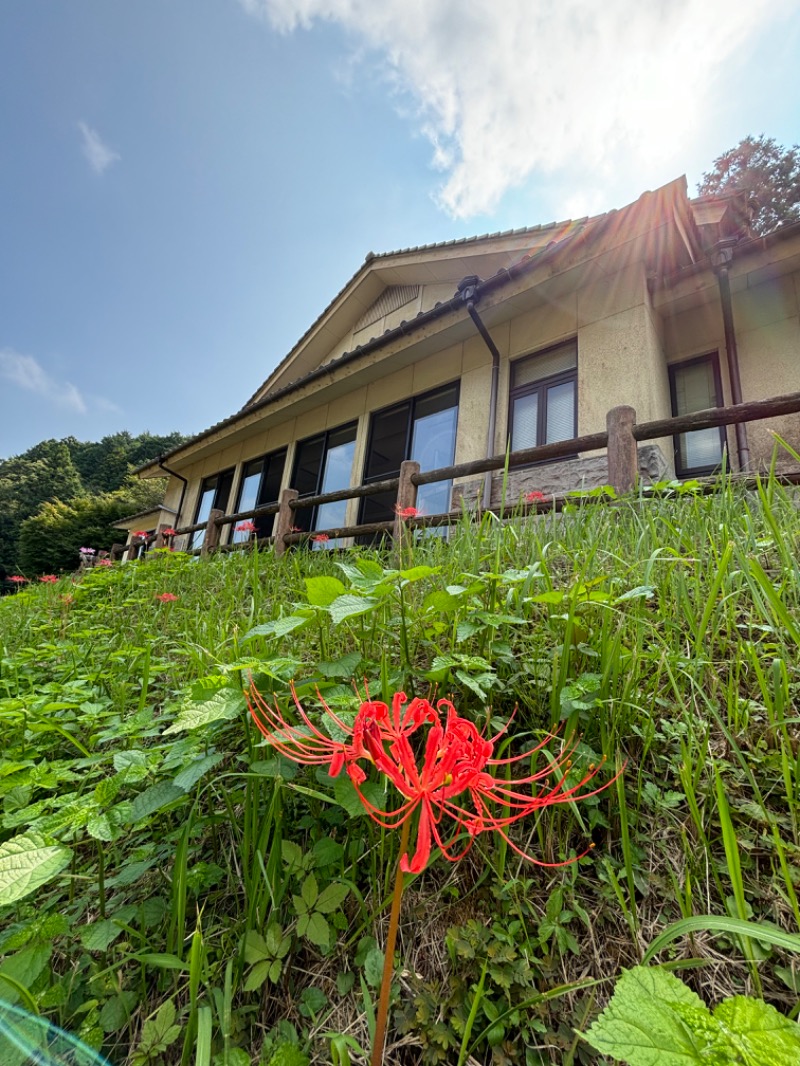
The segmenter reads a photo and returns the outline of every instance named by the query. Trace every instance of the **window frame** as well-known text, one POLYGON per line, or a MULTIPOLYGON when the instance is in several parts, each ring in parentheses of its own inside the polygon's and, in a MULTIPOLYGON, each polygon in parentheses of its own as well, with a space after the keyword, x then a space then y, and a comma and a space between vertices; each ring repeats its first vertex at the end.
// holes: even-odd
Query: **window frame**
MULTIPOLYGON (((268 468, 273 462, 282 460, 280 481, 282 485, 286 467, 286 461, 289 448, 285 446, 259 456, 243 461, 236 496, 236 503, 233 513, 239 513, 242 506, 242 496, 246 481, 252 476, 247 474, 248 469, 258 463, 262 464, 255 496, 256 502, 253 506, 257 508, 279 502, 280 488, 278 495, 275 499, 263 500, 264 483, 268 468)), ((231 536, 232 543, 245 543, 249 538, 249 534, 243 535, 237 540, 235 527, 231 536)), ((262 516, 261 520, 268 524, 274 522, 275 516, 262 516)), ((255 531, 258 537, 271 536, 272 529, 263 532, 255 531)), ((254 519, 256 526, 259 520, 254 519)))
MULTIPOLYGON (((668 371, 671 412, 673 417, 681 417, 677 410, 677 373, 681 370, 706 363, 711 367, 717 402, 714 407, 724 406, 724 399, 718 349, 703 354, 668 364, 668 371)), ((700 467, 684 466, 681 458, 680 441, 687 433, 676 433, 672 435, 675 470, 677 478, 691 478, 712 474, 721 468, 727 448, 727 436, 724 425, 718 428, 720 443, 720 458, 717 463, 700 467)), ((681 412, 685 415, 693 412, 681 412)))
MULTIPOLYGON (((357 444, 358 418, 335 427, 326 429, 296 442, 292 460, 292 473, 290 485, 296 487, 299 461, 302 447, 322 441, 322 452, 316 475, 316 486, 313 490, 300 494, 298 498, 301 499, 322 494, 322 485, 326 471, 326 466, 331 436, 352 430, 352 440, 342 440, 336 446, 347 444, 357 444)), ((316 528, 319 509, 319 504, 310 509, 306 508, 297 511, 295 520, 299 528, 306 532, 313 532, 316 528), (307 529, 304 525, 305 515, 309 516, 307 529)), ((350 485, 354 479, 351 465, 350 485)))
MULTIPOLYGON (((572 436, 565 441, 577 437, 578 421, 578 346, 577 338, 572 338, 526 354, 510 362, 508 413, 508 440, 512 443, 514 434, 515 404, 517 400, 534 394, 538 396, 536 444, 527 447, 541 447, 547 444, 547 426, 548 418, 547 389, 561 384, 574 383, 572 436), (557 372, 521 385, 513 385, 514 376, 518 368, 528 361, 533 362, 538 358, 568 347, 573 348, 575 353, 575 365, 567 370, 557 372)), ((561 461, 572 456, 563 456, 555 460, 540 460, 529 465, 538 465, 538 462, 561 461)), ((527 450, 518 447, 516 451, 527 450)))
MULTIPOLYGON (((225 512, 229 501, 235 474, 235 467, 229 467, 203 478, 200 483, 200 487, 195 505, 193 525, 198 522, 203 498, 207 491, 211 491, 211 486, 205 487, 209 481, 216 479, 218 483, 214 487, 214 495, 209 511, 217 508, 221 501, 220 494, 221 483, 224 478, 229 477, 226 502, 222 510, 225 512)), ((196 530, 190 534, 188 550, 192 551, 202 547, 205 537, 205 530, 196 530)))
MULTIPOLYGON (((399 468, 394 472, 383 472, 367 476, 366 471, 373 448, 378 418, 404 406, 408 406, 403 452, 404 458, 401 463, 410 456, 418 405, 432 398, 438 393, 444 393, 448 390, 455 390, 455 403, 449 407, 442 408, 442 411, 456 410, 456 421, 454 435, 454 456, 457 439, 461 394, 461 378, 456 378, 444 384, 408 397, 370 412, 369 417, 369 428, 363 466, 362 484, 367 485, 399 476, 399 468)), ((363 497, 360 503, 358 521, 360 525, 366 521, 365 512, 369 505, 370 497, 363 497)))

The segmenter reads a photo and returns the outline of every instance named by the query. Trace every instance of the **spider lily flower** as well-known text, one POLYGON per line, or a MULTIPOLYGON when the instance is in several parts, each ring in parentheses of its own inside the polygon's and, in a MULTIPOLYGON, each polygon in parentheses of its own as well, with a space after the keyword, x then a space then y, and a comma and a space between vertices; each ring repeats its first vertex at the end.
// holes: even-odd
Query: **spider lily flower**
POLYGON ((409 519, 418 517, 420 515, 420 511, 415 507, 410 506, 408 507, 401 507, 397 504, 394 509, 397 516, 403 519, 409 519))
POLYGON ((170 527, 165 527, 161 532, 163 537, 171 537, 175 536, 177 532, 174 528, 170 527))
POLYGON ((327 534, 323 533, 318 533, 311 537, 312 542, 319 543, 324 543, 328 542, 330 538, 327 534))
POLYGON ((79 553, 85 556, 95 555, 96 553, 95 549, 88 547, 82 547, 79 549, 79 553))
POLYGON ((267 742, 286 758, 304 765, 328 766, 331 777, 346 770, 367 813, 379 826, 393 831, 419 811, 414 857, 401 856, 401 871, 418 874, 426 868, 434 842, 448 861, 456 861, 468 851, 476 835, 496 830, 519 855, 540 866, 562 866, 578 860, 591 849, 565 862, 546 863, 521 850, 505 832, 515 822, 548 806, 574 802, 601 792, 616 778, 594 787, 601 766, 591 765, 579 780, 569 783, 574 748, 566 747, 542 769, 514 779, 495 777, 492 770, 528 761, 553 738, 548 736, 536 746, 513 758, 493 758, 494 744, 504 730, 487 740, 471 721, 458 715, 452 702, 443 698, 434 705, 419 697, 409 701, 404 692, 394 694, 391 710, 382 701, 363 701, 352 725, 346 724, 320 697, 324 711, 344 740, 334 740, 314 724, 292 689, 294 703, 303 725, 292 725, 277 706, 268 703, 252 685, 247 696, 251 715, 267 742), (385 811, 373 805, 361 789, 368 775, 361 763, 372 764, 400 796, 397 808, 385 811))
POLYGON ((43 583, 57 583, 58 577, 52 574, 42 575, 39 577, 39 581, 43 583))
POLYGON ((238 523, 235 527, 235 531, 242 532, 252 533, 256 531, 256 527, 254 522, 247 520, 238 523))
POLYGON ((174 602, 178 600, 178 596, 172 593, 168 592, 164 592, 156 596, 155 599, 163 603, 174 602))
POLYGON ((8 579, 9 581, 20 585, 24 583, 27 583, 28 579, 21 575, 11 575, 8 579))
POLYGON ((146 531, 136 531, 132 533, 132 537, 136 539, 147 540, 150 534, 146 531))
POLYGON ((537 490, 535 490, 527 493, 525 498, 528 503, 542 502, 546 500, 545 494, 537 490))

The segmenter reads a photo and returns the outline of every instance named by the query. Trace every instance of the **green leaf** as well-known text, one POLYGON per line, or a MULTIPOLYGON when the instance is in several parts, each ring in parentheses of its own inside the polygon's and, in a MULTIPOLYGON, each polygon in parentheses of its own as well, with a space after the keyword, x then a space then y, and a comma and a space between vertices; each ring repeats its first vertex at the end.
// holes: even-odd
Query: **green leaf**
POLYGON ((125 1027, 138 1001, 137 993, 130 991, 125 991, 111 997, 104 1005, 99 1017, 99 1023, 104 1033, 116 1032, 125 1027))
POLYGON ((174 777, 174 783, 176 787, 184 791, 188 791, 211 769, 222 761, 224 757, 221 753, 214 755, 209 755, 192 763, 174 777))
POLYGON ((308 916, 305 930, 303 935, 314 945, 321 948, 325 948, 329 945, 331 938, 331 933, 330 928, 326 920, 320 913, 314 912, 308 916))
POLYGON ((270 778, 280 777, 287 781, 293 780, 298 772, 298 764, 294 763, 279 754, 270 759, 252 762, 249 767, 249 772, 270 778))
POLYGON ((321 867, 332 865, 338 863, 342 856, 344 850, 341 844, 328 837, 322 837, 313 845, 312 852, 314 866, 321 867))
POLYGON ((132 825, 138 823, 157 811, 178 799, 184 798, 185 794, 183 790, 171 782, 161 782, 152 786, 135 797, 131 805, 129 821, 132 825))
POLYGON ((676 921, 666 928, 650 945, 642 961, 645 965, 669 943, 687 934, 698 931, 711 931, 750 937, 762 942, 795 952, 800 952, 800 936, 788 933, 771 923, 762 921, 756 922, 718 915, 695 915, 676 921))
POLYGON ((120 936, 123 931, 118 923, 110 919, 96 921, 90 925, 83 927, 79 933, 81 942, 88 951, 105 952, 112 942, 120 936))
POLYGON ((326 661, 318 662, 316 668, 324 677, 335 678, 351 679, 361 662, 362 657, 359 652, 355 651, 346 654, 336 660, 330 662, 326 661))
POLYGON ((27 896, 55 877, 71 861, 72 851, 62 846, 48 844, 46 838, 35 832, 15 836, 0 846, 0 907, 9 905, 27 896))
POLYGON ((346 594, 337 598, 328 608, 332 621, 336 625, 349 618, 366 614, 378 605, 379 601, 372 597, 346 594))
POLYGON ((702 1062, 695 1039, 675 1007, 687 1007, 704 1013, 709 1021, 711 1016, 701 999, 675 976, 663 970, 639 966, 624 972, 618 981, 611 1001, 585 1035, 587 1042, 601 1053, 626 1062, 631 1066, 701 1066, 702 1062))
MULTIPOLYGON (((349 777, 345 774, 342 774, 334 780, 334 796, 336 803, 346 810, 352 817, 358 817, 367 813, 365 808, 349 777)), ((361 790, 368 801, 378 808, 383 809, 386 801, 385 788, 376 782, 366 781, 361 785, 361 790)))
POLYGON ((259 636, 280 638, 307 625, 311 620, 313 616, 310 612, 308 615, 294 614, 254 627, 242 639, 246 641, 259 636))
POLYGON ((331 913, 339 908, 348 894, 350 890, 349 886, 339 883, 331 883, 320 894, 315 903, 315 910, 324 913, 331 913))
POLYGON ((301 887, 301 895, 304 902, 309 909, 313 908, 319 896, 318 884, 315 875, 310 874, 304 881, 301 887))
POLYGON ((17 983, 25 989, 31 988, 49 963, 52 952, 52 945, 32 945, 6 957, 0 965, 0 977, 9 979, 0 981, 0 998, 8 1002, 16 1002, 19 997, 18 993, 11 982, 17 983))
POLYGON ((247 705, 243 694, 239 689, 226 688, 216 693, 209 699, 202 702, 188 701, 181 706, 176 721, 163 732, 165 736, 183 731, 201 728, 221 720, 231 720, 237 718, 247 705))
POLYGON ((181 1031, 180 1026, 175 1025, 176 1011, 173 1001, 169 999, 162 1004, 155 1017, 145 1021, 142 1029, 141 1040, 138 1051, 147 1051, 151 1059, 153 1052, 162 1052, 179 1038, 181 1031))
POLYGON ((742 1057, 747 1066, 795 1066, 800 1060, 800 1026, 782 1015, 773 1007, 762 1001, 743 996, 737 996, 725 1000, 714 1010, 714 1016, 731 1044, 742 1057))
POLYGON ((304 578, 309 605, 321 607, 327 607, 331 604, 340 596, 346 593, 346 586, 338 579, 331 576, 317 576, 304 578))
POLYGON ((256 963, 250 971, 245 981, 244 990, 250 992, 259 990, 268 978, 273 964, 272 960, 267 959, 256 963))
POLYGON ((374 946, 367 954, 364 963, 364 973, 367 983, 372 987, 377 989, 381 984, 384 966, 384 952, 379 948, 374 946))

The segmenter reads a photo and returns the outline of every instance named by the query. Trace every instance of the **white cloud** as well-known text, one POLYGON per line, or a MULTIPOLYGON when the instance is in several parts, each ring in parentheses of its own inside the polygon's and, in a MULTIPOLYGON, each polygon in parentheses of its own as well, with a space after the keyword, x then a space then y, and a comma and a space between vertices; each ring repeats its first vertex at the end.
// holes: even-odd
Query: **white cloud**
POLYGON ((82 148, 84 155, 95 173, 102 175, 108 167, 121 158, 119 154, 105 144, 96 130, 83 121, 79 121, 77 125, 82 135, 82 148))
POLYGON ((796 0, 774 0, 770 5, 733 3, 728 0, 604 0, 421 0, 239 0, 246 12, 263 17, 282 33, 309 27, 318 19, 337 23, 384 58, 391 81, 414 101, 416 124, 433 146, 433 165, 446 174, 437 199, 456 218, 493 210, 504 193, 534 176, 555 186, 558 205, 583 198, 603 203, 603 191, 618 184, 622 170, 636 180, 638 190, 681 172, 709 114, 716 82, 727 59, 770 21, 796 6, 796 0))
POLYGON ((78 388, 69 382, 59 382, 49 375, 34 357, 18 353, 8 348, 0 350, 0 377, 21 389, 28 391, 51 403, 79 414, 87 413, 87 403, 78 388))

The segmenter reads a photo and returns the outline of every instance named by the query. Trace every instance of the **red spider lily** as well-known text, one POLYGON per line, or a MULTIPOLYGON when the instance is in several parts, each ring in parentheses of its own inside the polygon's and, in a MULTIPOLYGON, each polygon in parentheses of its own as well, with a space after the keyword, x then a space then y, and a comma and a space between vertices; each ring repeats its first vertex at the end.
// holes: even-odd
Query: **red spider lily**
POLYGON ((311 540, 316 543, 324 543, 328 542, 330 538, 327 534, 323 533, 319 533, 311 537, 311 540))
POLYGON ((113 565, 113 560, 106 558, 102 559, 99 559, 96 564, 98 566, 105 567, 109 567, 113 565))
POLYGON ((132 537, 144 540, 147 540, 150 534, 146 531, 136 531, 132 533, 132 537))
POLYGON ((160 594, 155 597, 158 601, 165 603, 170 602, 174 602, 178 600, 178 596, 169 592, 165 592, 160 594))
POLYGON ((462 858, 478 834, 495 830, 523 857, 541 866, 560 866, 568 863, 545 863, 522 851, 505 833, 509 825, 544 807, 572 802, 597 794, 612 782, 586 790, 600 770, 593 764, 577 783, 567 784, 573 749, 566 748, 543 769, 514 780, 494 777, 490 769, 523 762, 545 747, 551 736, 516 758, 493 759, 494 744, 503 731, 490 740, 485 738, 470 721, 458 715, 450 700, 439 700, 435 706, 423 698, 409 701, 403 692, 394 695, 391 712, 385 703, 369 700, 363 703, 350 727, 321 700, 325 712, 346 740, 333 740, 314 724, 293 692, 294 702, 303 726, 290 725, 277 706, 272 706, 252 686, 247 697, 253 719, 269 744, 285 757, 304 765, 328 765, 331 777, 346 770, 368 815, 384 829, 397 829, 420 809, 414 857, 402 856, 400 867, 403 872, 420 873, 426 867, 434 841, 449 862, 462 858), (400 795, 402 802, 396 810, 383 810, 374 806, 361 790, 367 774, 359 763, 363 760, 374 765, 400 795), (421 762, 409 738, 425 727, 428 734, 415 745, 422 753, 421 762), (469 835, 465 846, 456 852, 456 842, 464 831, 469 835))
POLYGON ((9 582, 10 581, 17 584, 27 583, 28 579, 21 575, 13 575, 8 578, 9 582))
POLYGON ((537 490, 535 490, 528 493, 525 498, 527 502, 531 503, 538 502, 542 502, 546 500, 545 494, 537 490))
POLYGON ((47 575, 41 575, 38 580, 43 583, 57 583, 58 579, 56 575, 49 574, 47 575))
POLYGON ((394 509, 397 516, 403 519, 411 519, 419 516, 420 512, 417 508, 411 506, 407 507, 401 507, 397 504, 394 509))
POLYGON ((252 533, 256 531, 256 526, 252 521, 246 520, 239 523, 235 526, 235 531, 242 532, 252 533))
POLYGON ((161 532, 163 537, 171 537, 176 536, 177 532, 174 528, 170 527, 165 527, 161 532))

